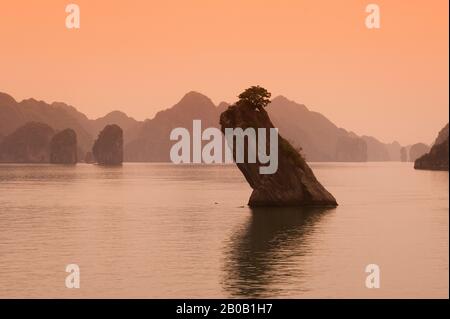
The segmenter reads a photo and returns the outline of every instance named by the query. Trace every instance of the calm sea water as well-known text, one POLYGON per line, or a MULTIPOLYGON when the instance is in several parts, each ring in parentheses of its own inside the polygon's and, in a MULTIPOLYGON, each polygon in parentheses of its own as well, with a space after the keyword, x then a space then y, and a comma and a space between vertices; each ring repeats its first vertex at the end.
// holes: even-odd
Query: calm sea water
POLYGON ((415 171, 410 163, 323 163, 311 165, 317 177, 336 197, 340 205, 337 209, 271 209, 251 210, 246 205, 251 189, 235 166, 176 166, 169 164, 126 164, 119 169, 80 164, 75 167, 47 165, 0 165, 0 297, 141 297, 145 298, 244 297, 364 297, 449 297, 449 221, 448 172, 415 171), (81 275, 81 289, 65 288, 66 264, 79 264, 81 275), (381 288, 367 290, 365 266, 373 263, 380 265, 381 288))

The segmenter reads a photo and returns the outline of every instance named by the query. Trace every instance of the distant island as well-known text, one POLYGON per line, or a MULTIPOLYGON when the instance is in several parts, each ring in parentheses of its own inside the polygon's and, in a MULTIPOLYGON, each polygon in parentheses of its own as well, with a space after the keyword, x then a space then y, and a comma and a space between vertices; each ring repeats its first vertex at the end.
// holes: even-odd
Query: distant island
MULTIPOLYGON (((313 172, 299 152, 285 139, 277 133, 273 144, 278 146, 278 169, 272 174, 260 174, 261 162, 240 162, 236 161, 236 165, 242 173, 253 190, 248 203, 250 207, 285 206, 337 206, 336 200, 315 177, 313 172)), ((225 135, 225 130, 239 128, 243 130, 250 129, 274 129, 274 125, 265 109, 270 102, 270 93, 265 89, 259 86, 252 86, 239 95, 239 101, 229 107, 221 114, 220 119, 221 130, 225 135)), ((250 137, 245 145, 246 153, 248 153, 251 140, 256 144, 256 137, 250 137)), ((265 149, 271 149, 271 140, 266 138, 265 149)), ((234 159, 237 155, 236 148, 232 146, 234 159)), ((237 144, 234 140, 229 143, 237 144)))
POLYGON ((430 151, 417 159, 415 162, 414 167, 415 169, 428 170, 442 170, 449 171, 449 124, 447 124, 439 133, 430 151))
MULTIPOLYGON (((204 126, 219 128, 219 115, 228 108, 229 103, 223 102, 216 106, 208 97, 197 92, 189 92, 174 106, 157 113, 153 119, 138 121, 119 111, 115 111, 95 120, 89 118, 72 106, 60 102, 48 103, 30 98, 19 102, 9 95, 0 91, 0 143, 17 130, 30 122, 46 124, 56 132, 71 128, 76 133, 77 143, 77 161, 93 162, 92 146, 100 131, 108 125, 118 125, 123 131, 123 160, 129 162, 170 162, 169 154, 172 142, 167 138, 174 127, 190 127, 194 119, 200 119, 204 126)), ((324 116, 282 96, 278 96, 272 99, 265 109, 269 115, 275 127, 279 128, 279 132, 296 148, 301 148, 302 155, 307 161, 330 162, 401 161, 411 161, 427 152, 430 147, 419 148, 418 153, 414 146, 403 146, 396 142, 386 144, 370 136, 360 136, 337 126, 324 116)))

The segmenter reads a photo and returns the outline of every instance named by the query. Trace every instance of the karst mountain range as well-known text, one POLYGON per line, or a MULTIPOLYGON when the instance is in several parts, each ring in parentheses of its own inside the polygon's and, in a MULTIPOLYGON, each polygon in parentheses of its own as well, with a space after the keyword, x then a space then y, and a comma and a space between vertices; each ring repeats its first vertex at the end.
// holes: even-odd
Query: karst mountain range
MULTIPOLYGON (((151 119, 138 121, 120 111, 113 111, 102 117, 92 120, 74 107, 61 102, 48 103, 31 98, 18 102, 8 94, 0 92, 0 141, 27 123, 34 122, 47 124, 57 132, 71 127, 76 132, 79 150, 79 158, 83 159, 85 154, 89 152, 100 131, 108 124, 117 124, 122 128, 124 141, 124 161, 129 162, 170 162, 169 152, 173 142, 169 138, 172 129, 178 127, 191 128, 193 119, 201 119, 203 127, 219 127, 219 116, 230 104, 223 102, 216 106, 206 95, 193 91, 188 93, 175 105, 159 112, 151 119)), ((384 143, 371 136, 360 136, 348 130, 340 128, 320 113, 312 111, 304 105, 290 100, 281 95, 273 99, 266 109, 273 123, 279 130, 280 134, 295 146, 302 149, 302 154, 307 161, 354 162, 377 161, 412 161, 429 151, 430 147, 422 143, 402 147, 398 142, 384 143)))

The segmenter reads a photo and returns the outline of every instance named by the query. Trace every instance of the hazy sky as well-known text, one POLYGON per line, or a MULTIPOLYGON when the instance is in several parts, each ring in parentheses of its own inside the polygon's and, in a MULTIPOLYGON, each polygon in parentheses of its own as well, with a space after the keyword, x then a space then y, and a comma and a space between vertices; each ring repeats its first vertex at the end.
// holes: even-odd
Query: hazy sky
POLYGON ((208 0, 146 1, 52 0, 0 1, 0 91, 7 92, 19 100, 30 97, 49 101, 62 101, 73 105, 93 119, 118 108, 138 119, 151 118, 159 110, 172 106, 188 91, 195 90, 208 95, 216 103, 223 101, 233 102, 243 89, 254 84, 263 85, 275 95, 281 94, 306 105, 311 109, 322 113, 338 125, 359 134, 369 134, 387 142, 395 139, 404 144, 422 141, 430 143, 448 120, 448 0, 208 0), (65 6, 71 2, 79 5, 81 10, 81 29, 70 30, 65 27, 65 6), (381 29, 371 30, 365 27, 365 6, 374 2, 381 7, 381 29))

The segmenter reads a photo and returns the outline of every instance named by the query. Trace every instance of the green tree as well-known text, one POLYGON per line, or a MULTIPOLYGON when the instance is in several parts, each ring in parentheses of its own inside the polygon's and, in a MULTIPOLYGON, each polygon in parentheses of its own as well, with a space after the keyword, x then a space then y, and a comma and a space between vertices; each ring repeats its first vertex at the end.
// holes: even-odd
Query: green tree
POLYGON ((262 110, 262 108, 267 106, 270 102, 271 93, 266 90, 265 88, 258 86, 253 86, 247 89, 238 96, 241 102, 242 101, 247 103, 245 104, 249 104, 254 107, 262 110))

